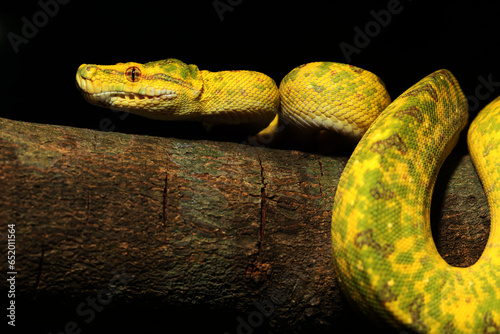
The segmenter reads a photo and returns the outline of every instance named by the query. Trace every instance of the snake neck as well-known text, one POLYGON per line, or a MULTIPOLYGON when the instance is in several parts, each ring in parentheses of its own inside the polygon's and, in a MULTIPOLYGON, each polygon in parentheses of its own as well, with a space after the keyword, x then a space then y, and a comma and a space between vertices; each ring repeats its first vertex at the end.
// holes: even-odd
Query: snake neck
POLYGON ((273 79, 261 73, 253 71, 222 71, 218 72, 200 71, 202 79, 203 77, 204 88, 199 100, 200 116, 205 122, 212 123, 241 124, 239 123, 255 123, 265 125, 269 124, 276 114, 279 106, 279 91, 273 79))

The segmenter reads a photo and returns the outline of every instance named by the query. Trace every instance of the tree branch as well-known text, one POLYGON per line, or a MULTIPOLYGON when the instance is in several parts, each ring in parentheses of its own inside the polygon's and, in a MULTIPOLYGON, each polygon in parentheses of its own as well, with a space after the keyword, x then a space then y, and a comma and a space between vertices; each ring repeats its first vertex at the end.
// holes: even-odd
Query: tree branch
MULTIPOLYGON (((193 141, 112 133, 0 119, 0 215, 2 244, 7 245, 7 224, 15 224, 16 246, 16 300, 19 312, 29 310, 38 312, 37 328, 58 333, 69 329, 104 328, 115 321, 126 327, 137 321, 144 326, 144 318, 129 320, 144 310, 157 310, 162 317, 149 320, 176 323, 179 313, 192 320, 185 326, 201 326, 207 332, 218 330, 230 333, 267 331, 278 332, 350 332, 372 328, 354 316, 340 293, 332 267, 330 232, 331 207, 339 177, 347 161, 347 157, 330 157, 299 152, 260 148, 227 142, 193 141), (202 317, 209 313, 218 323, 193 321, 193 314, 202 317)), ((438 180, 432 209, 434 236, 441 254, 450 264, 466 266, 472 264, 480 255, 489 234, 489 216, 486 200, 468 155, 448 159, 438 180)), ((19 324, 33 323, 34 314, 18 318, 19 324)), ((9 288, 5 279, 0 286, 3 294, 9 288)), ((3 260, 3 272, 9 271, 3 260)))

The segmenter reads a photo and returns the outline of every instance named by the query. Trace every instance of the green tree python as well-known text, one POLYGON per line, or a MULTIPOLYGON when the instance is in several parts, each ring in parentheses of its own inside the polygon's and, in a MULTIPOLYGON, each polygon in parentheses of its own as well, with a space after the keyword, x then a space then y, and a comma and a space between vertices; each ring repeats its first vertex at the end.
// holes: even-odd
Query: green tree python
POLYGON ((486 192, 492 218, 490 235, 483 254, 475 264, 467 268, 456 268, 446 263, 438 253, 432 238, 429 218, 432 193, 438 171, 467 122, 468 109, 466 99, 455 77, 448 70, 439 70, 422 79, 392 102, 382 81, 371 72, 349 65, 330 62, 317 62, 299 66, 286 75, 278 88, 270 77, 255 71, 204 71, 175 59, 145 63, 121 63, 111 66, 82 64, 77 71, 76 82, 85 99, 96 105, 122 110, 158 120, 193 120, 205 122, 234 124, 252 122, 269 125, 256 136, 278 136, 283 126, 305 132, 325 130, 335 131, 359 141, 341 176, 334 201, 332 219, 332 240, 334 268, 342 290, 357 310, 368 318, 420 333, 498 333, 500 329, 500 244, 497 219, 500 197, 500 99, 495 100, 482 110, 470 126, 468 137, 469 150, 486 192))

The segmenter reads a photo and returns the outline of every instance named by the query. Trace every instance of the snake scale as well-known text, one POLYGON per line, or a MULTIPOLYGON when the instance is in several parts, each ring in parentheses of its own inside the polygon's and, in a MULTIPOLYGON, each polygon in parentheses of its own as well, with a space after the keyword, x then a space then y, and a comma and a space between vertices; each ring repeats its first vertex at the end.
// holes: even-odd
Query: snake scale
POLYGON ((372 73, 354 66, 330 62, 316 62, 299 66, 286 75, 278 88, 273 80, 262 73, 251 71, 205 72, 173 58, 144 64, 123 62, 115 65, 80 65, 76 75, 77 85, 87 101, 97 105, 122 110, 159 120, 194 120, 210 123, 237 123, 253 122, 268 126, 256 136, 279 136, 284 126, 304 133, 325 130, 332 130, 359 141, 341 176, 334 201, 332 219, 332 240, 334 268, 342 290, 358 311, 374 321, 382 321, 396 328, 422 333, 500 333, 500 243, 497 211, 500 206, 500 97, 485 107, 471 124, 468 135, 469 150, 487 195, 492 217, 490 236, 482 256, 475 264, 467 268, 456 268, 446 263, 438 253, 432 238, 429 218, 432 193, 437 174, 445 158, 455 145, 461 131, 467 123, 468 108, 466 99, 455 77, 447 70, 436 71, 415 84, 392 102, 382 81, 372 73))

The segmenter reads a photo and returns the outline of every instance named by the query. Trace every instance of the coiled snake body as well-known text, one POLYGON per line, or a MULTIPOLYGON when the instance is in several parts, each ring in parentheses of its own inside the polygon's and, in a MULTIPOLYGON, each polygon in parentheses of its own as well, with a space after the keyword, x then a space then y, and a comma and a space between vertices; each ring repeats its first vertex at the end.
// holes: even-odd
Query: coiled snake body
POLYGON ((272 122, 258 136, 278 136, 283 126, 303 131, 333 130, 355 139, 362 137, 344 170, 337 189, 332 213, 332 239, 334 267, 342 289, 358 310, 370 318, 383 320, 396 328, 405 328, 424 333, 498 333, 500 329, 500 249, 497 214, 500 203, 500 99, 494 101, 481 111, 470 127, 468 141, 471 154, 488 197, 492 219, 489 239, 482 257, 469 268, 455 268, 446 263, 438 253, 432 238, 429 220, 430 203, 435 180, 442 162, 454 146, 461 131, 467 123, 467 102, 454 76, 448 70, 440 70, 422 79, 391 103, 382 81, 372 73, 353 66, 327 62, 316 62, 297 67, 284 78, 278 89, 272 79, 261 73, 249 71, 229 71, 217 72, 201 71, 194 65, 187 65, 174 58, 145 64, 128 63, 106 66, 84 64, 78 69, 76 79, 83 96, 93 104, 127 111, 151 118, 167 120, 198 120, 210 123, 272 122))

